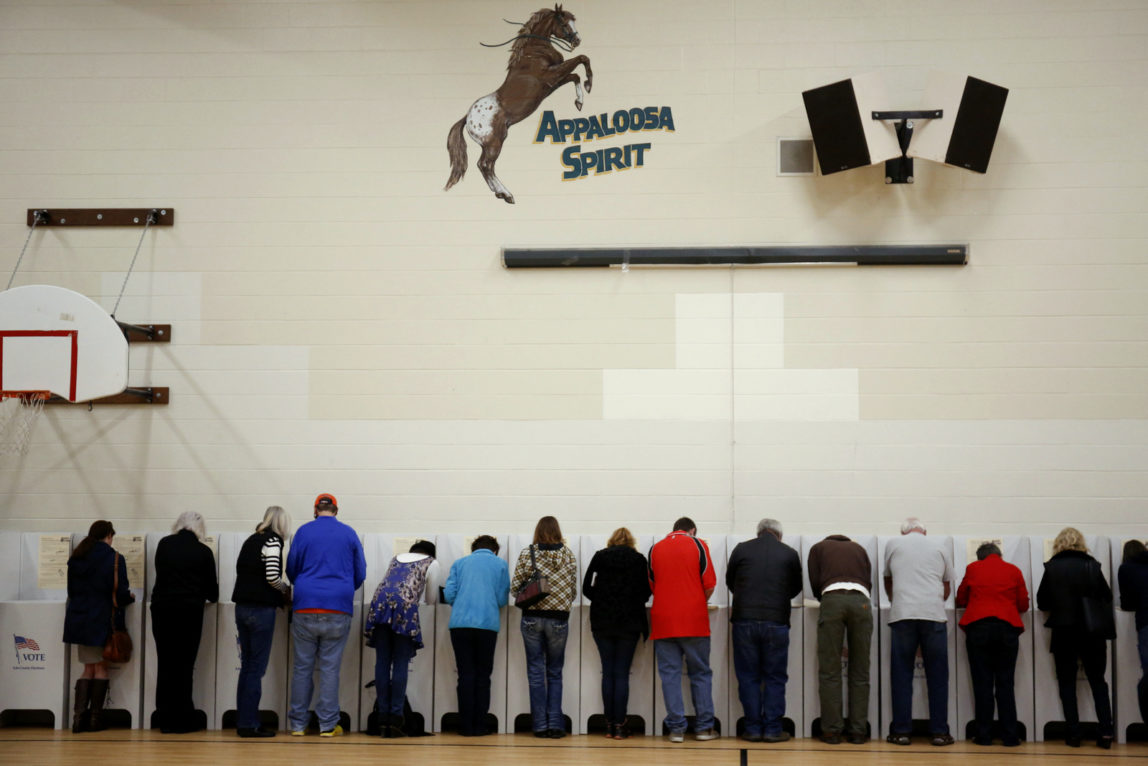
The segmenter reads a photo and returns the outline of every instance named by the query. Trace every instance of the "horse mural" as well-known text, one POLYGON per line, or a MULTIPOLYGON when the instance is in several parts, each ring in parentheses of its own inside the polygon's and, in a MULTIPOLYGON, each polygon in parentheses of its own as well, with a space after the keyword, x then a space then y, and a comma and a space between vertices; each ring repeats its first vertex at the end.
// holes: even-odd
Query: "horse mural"
POLYGON ((581 43, 574 24, 575 16, 558 4, 553 9, 543 8, 533 14, 513 39, 506 77, 499 89, 473 102, 466 116, 453 125, 448 134, 447 146, 451 164, 451 174, 444 190, 448 190, 464 177, 468 162, 462 128, 482 150, 477 165, 488 185, 498 198, 512 204, 516 201, 508 188, 495 176, 494 165, 499 156, 510 126, 520 122, 534 112, 544 99, 564 84, 572 82, 576 90, 575 107, 581 111, 584 96, 580 78, 574 71, 579 64, 585 67, 585 91, 590 92, 592 85, 592 71, 588 57, 581 54, 566 60, 555 46, 556 41, 569 52, 581 43))

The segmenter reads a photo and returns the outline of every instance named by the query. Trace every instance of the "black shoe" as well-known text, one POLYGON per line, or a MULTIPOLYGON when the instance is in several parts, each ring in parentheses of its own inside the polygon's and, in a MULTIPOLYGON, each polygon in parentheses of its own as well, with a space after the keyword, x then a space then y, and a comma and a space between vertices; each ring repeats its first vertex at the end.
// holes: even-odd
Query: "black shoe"
POLYGON ((566 737, 566 731, 563 729, 549 729, 548 734, 549 738, 554 739, 560 739, 566 737))
POLYGON ((863 745, 868 743, 869 739, 865 734, 860 734, 854 733, 848 735, 847 740, 850 744, 857 745, 863 745))
POLYGON ((1098 747, 1105 750, 1111 749, 1113 742, 1114 737, 1111 735, 1103 735, 1098 738, 1097 743, 1098 747))
POLYGON ((534 730, 532 735, 536 738, 549 738, 550 734, 550 730, 534 730))
POLYGON ((1023 742, 1019 739, 1006 739, 1002 741, 1002 746, 1007 747, 1019 747, 1023 742))
POLYGON ((1082 742, 1082 738, 1079 736, 1070 736, 1065 738, 1065 744, 1070 747, 1077 748, 1081 747, 1082 742))
POLYGON ((761 737, 761 741, 767 743, 779 743, 789 741, 791 737, 788 732, 783 731, 779 733, 771 735, 764 735, 761 737))
POLYGON ((974 745, 981 746, 992 746, 993 742, 990 738, 975 737, 972 741, 974 745))
POLYGON ((892 734, 892 733, 887 736, 886 740, 888 743, 900 746, 907 746, 911 745, 911 737, 907 734, 892 734))
POLYGON ((740 737, 743 741, 756 743, 763 741, 763 735, 755 733, 750 734, 742 734, 740 737))
POLYGON ((936 746, 946 746, 953 745, 955 741, 953 737, 948 733, 938 733, 931 736, 931 745, 936 746))
POLYGON ((276 731, 265 729, 261 728, 237 728, 237 735, 242 738, 268 738, 276 736, 276 731))
POLYGON ((820 741, 826 744, 833 745, 838 745, 842 743, 842 737, 838 734, 824 734, 820 737, 820 741))

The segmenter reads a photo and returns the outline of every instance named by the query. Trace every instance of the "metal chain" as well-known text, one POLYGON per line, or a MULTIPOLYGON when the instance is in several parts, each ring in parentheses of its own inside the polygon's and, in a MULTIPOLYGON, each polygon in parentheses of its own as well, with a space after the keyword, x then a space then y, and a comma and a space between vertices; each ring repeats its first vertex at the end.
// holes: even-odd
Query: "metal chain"
POLYGON ((129 267, 124 280, 121 290, 111 313, 111 317, 115 318, 116 312, 124 294, 129 279, 132 273, 146 234, 151 225, 157 221, 157 211, 153 209, 149 211, 146 219, 145 226, 129 267))
POLYGON ((42 211, 35 211, 31 228, 25 242, 15 266, 11 275, 6 289, 10 289, 23 258, 32 236, 37 225, 41 222, 43 214, 42 211))

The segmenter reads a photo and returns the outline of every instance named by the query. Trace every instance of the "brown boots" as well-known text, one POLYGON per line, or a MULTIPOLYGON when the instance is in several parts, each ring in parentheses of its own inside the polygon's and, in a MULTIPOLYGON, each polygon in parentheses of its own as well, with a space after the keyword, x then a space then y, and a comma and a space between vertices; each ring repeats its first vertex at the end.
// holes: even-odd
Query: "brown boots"
POLYGON ((109 688, 109 679, 96 679, 91 681, 90 703, 89 712, 88 730, 94 732, 106 729, 103 719, 103 711, 109 688))
POLYGON ((88 708, 90 699, 91 679, 82 678, 76 681, 74 692, 72 727, 72 733, 81 733, 87 731, 89 722, 88 708))
POLYGON ((105 679, 81 679, 75 682, 72 727, 72 733, 79 733, 89 731, 103 731, 106 727, 103 722, 103 711, 109 687, 109 681, 105 679))

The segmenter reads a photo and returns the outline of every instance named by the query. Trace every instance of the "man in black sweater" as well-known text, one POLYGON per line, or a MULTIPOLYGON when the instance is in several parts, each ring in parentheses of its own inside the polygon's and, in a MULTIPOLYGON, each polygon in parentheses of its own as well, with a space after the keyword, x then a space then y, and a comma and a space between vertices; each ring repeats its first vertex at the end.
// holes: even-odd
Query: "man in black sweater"
POLYGON ((785 711, 785 688, 787 680, 791 601, 803 588, 800 558, 795 550, 781 542, 782 530, 781 523, 773 519, 764 519, 759 522, 755 539, 739 543, 732 552, 726 572, 726 583, 733 597, 731 615, 734 664, 744 716, 743 739, 753 742, 784 742, 791 736, 782 730, 782 721, 785 711))

